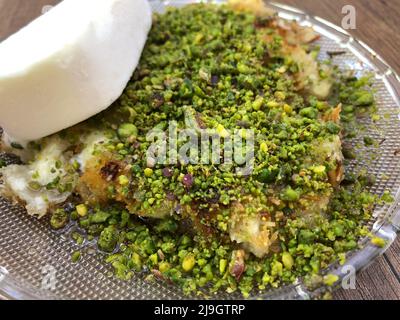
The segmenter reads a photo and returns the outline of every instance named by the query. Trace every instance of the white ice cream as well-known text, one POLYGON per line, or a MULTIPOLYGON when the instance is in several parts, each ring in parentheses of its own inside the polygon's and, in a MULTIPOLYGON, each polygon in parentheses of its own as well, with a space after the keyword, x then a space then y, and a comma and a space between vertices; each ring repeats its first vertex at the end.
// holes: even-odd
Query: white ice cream
POLYGON ((0 44, 0 124, 8 135, 17 141, 26 141, 38 139, 78 123, 109 107, 121 94, 137 65, 151 26, 151 10, 147 0, 65 0, 58 5, 0 44))

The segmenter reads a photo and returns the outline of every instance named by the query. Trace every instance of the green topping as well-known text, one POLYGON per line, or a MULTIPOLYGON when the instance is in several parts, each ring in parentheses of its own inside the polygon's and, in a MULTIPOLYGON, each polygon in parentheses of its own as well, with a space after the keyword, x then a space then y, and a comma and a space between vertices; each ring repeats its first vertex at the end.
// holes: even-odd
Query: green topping
POLYGON ((147 177, 151 177, 153 174, 153 170, 150 168, 146 168, 144 171, 145 176, 147 177))
POLYGON ((222 276, 225 272, 226 268, 228 264, 228 261, 225 259, 221 259, 219 263, 219 271, 222 276))
POLYGON ((288 201, 297 201, 300 197, 300 193, 298 191, 294 190, 290 187, 289 187, 283 192, 282 197, 282 199, 288 201))
POLYGON ((343 147, 342 150, 343 155, 346 159, 350 159, 353 160, 357 158, 355 150, 350 147, 343 147))
MULTIPOLYGON (((93 152, 96 161, 81 168, 77 162, 68 165, 61 161, 55 162, 53 173, 64 170, 79 171, 79 188, 67 187, 62 174, 44 187, 35 182, 30 184, 32 191, 44 188, 53 192, 71 189, 79 201, 69 214, 59 208, 51 218, 51 225, 57 229, 63 228, 71 217, 87 235, 88 241, 97 238, 98 249, 110 253, 105 260, 114 268, 117 278, 130 280, 135 272, 146 272, 177 284, 189 295, 203 288, 233 292, 239 289, 246 298, 254 290, 263 290, 291 283, 306 275, 319 277, 321 283, 331 286, 339 279, 336 275, 318 276, 331 262, 345 260, 345 253, 356 248, 360 238, 369 235, 365 223, 370 217, 375 204, 392 200, 388 191, 380 199, 366 190, 376 180, 368 174, 346 172, 342 183, 342 170, 348 159, 358 161, 351 139, 357 136, 357 116, 373 109, 374 99, 368 78, 358 78, 333 68, 326 71, 320 63, 318 73, 321 81, 334 81, 330 97, 313 96, 308 78, 304 88, 299 89, 299 76, 304 67, 289 54, 282 34, 275 26, 275 16, 263 19, 250 13, 236 12, 228 7, 198 4, 169 10, 163 15, 156 15, 139 65, 121 97, 108 109, 82 125, 83 134, 89 133, 93 128, 104 130, 109 140, 97 146, 93 152), (221 154, 200 164, 188 149, 187 159, 177 151, 187 142, 178 139, 176 147, 167 137, 160 142, 167 143, 165 162, 161 163, 146 155, 152 143, 146 136, 153 128, 168 134, 172 122, 176 125, 178 134, 188 128, 200 133, 211 129, 221 144, 221 154), (254 132, 254 154, 250 172, 241 171, 243 164, 226 162, 224 158, 227 138, 235 131, 243 141, 247 138, 247 128, 254 132)), ((59 137, 69 141, 77 140, 75 129, 67 129, 59 137)), ((318 50, 304 44, 312 59, 318 55, 318 50)), ((246 154, 247 146, 234 143, 240 153, 246 154)), ((79 245, 83 244, 83 237, 74 233, 72 237, 79 245)), ((376 146, 373 139, 364 137, 365 146, 376 146)), ((383 241, 372 238, 372 244, 381 245, 383 241)), ((69 152, 83 148, 77 143, 69 152)))
POLYGON ((314 233, 310 230, 302 230, 299 232, 298 239, 299 243, 304 244, 310 244, 314 241, 315 237, 314 233))
POLYGON ((379 237, 374 237, 371 239, 371 243, 378 247, 382 248, 386 245, 386 241, 383 239, 379 237))
POLYGON ((364 140, 364 144, 367 146, 372 146, 374 144, 375 140, 372 138, 367 136, 362 140, 364 140))
POLYGON ((300 115, 304 117, 306 117, 312 119, 316 119, 318 115, 318 111, 315 109, 311 107, 307 107, 300 110, 300 115))
POLYGON ((188 254, 188 255, 184 257, 182 264, 182 269, 186 272, 190 272, 193 268, 195 266, 196 260, 193 254, 188 254))
POLYGON ((282 255, 282 260, 283 264, 286 269, 291 270, 294 264, 294 262, 293 258, 289 252, 284 252, 282 255))
POLYGON ((125 186, 129 184, 129 182, 130 182, 128 177, 124 175, 120 175, 122 176, 119 176, 118 180, 120 185, 125 186))
POLYGON ((31 189, 35 191, 39 191, 42 187, 37 181, 30 181, 28 185, 30 189, 31 189))
POLYGON ((107 212, 102 211, 98 211, 91 215, 90 218, 91 223, 102 223, 106 221, 111 215, 107 212))
POLYGON ((72 254, 71 259, 71 260, 73 263, 77 263, 80 259, 81 257, 81 253, 80 251, 76 251, 72 254))
POLYGON ((23 150, 24 149, 22 145, 18 143, 14 142, 13 142, 10 144, 12 148, 19 150, 23 150))
POLYGON ((324 283, 329 286, 333 286, 339 279, 340 278, 336 275, 332 274, 329 274, 324 277, 324 283))
POLYGON ((360 91, 355 94, 353 98, 355 100, 354 103, 355 106, 368 106, 373 104, 374 102, 374 97, 372 93, 370 92, 364 91, 360 91))
POLYGON ((118 134, 121 139, 125 139, 131 137, 135 137, 138 135, 138 131, 137 127, 133 124, 129 123, 124 123, 126 124, 122 124, 118 129, 118 134))
POLYGON ((78 245, 82 245, 83 244, 85 240, 84 236, 77 232, 73 232, 71 235, 71 237, 78 245))
POLYGON ((329 122, 326 124, 328 131, 332 134, 339 134, 341 130, 340 126, 333 122, 329 122))
POLYGON ((76 210, 79 216, 84 217, 87 215, 88 211, 88 209, 86 205, 84 204, 80 204, 76 206, 76 210))
POLYGON ((259 175, 257 180, 263 183, 270 183, 274 182, 279 172, 278 170, 263 169, 259 175))
POLYGON ((60 229, 64 228, 67 224, 69 220, 69 215, 62 209, 57 209, 52 215, 50 221, 50 223, 53 229, 60 229))

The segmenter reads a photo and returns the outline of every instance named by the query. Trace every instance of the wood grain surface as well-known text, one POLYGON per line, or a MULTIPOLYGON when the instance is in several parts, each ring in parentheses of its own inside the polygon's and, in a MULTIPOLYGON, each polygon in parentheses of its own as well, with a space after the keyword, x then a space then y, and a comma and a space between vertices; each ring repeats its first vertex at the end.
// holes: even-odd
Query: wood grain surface
MULTIPOLYGON (((365 42, 386 60, 396 71, 400 74, 400 58, 399 54, 400 36, 400 0, 276 0, 274 1, 293 6, 319 16, 340 26, 343 17, 342 12, 342 6, 350 4, 356 8, 357 16, 357 26, 355 30, 349 30, 355 37, 365 42)), ((393 245, 386 253, 358 275, 355 290, 339 290, 334 295, 334 299, 400 299, 400 238, 393 245)), ((44 6, 57 4, 60 0, 0 0, 0 39, 3 39, 19 29, 34 18, 40 15, 44 6)))

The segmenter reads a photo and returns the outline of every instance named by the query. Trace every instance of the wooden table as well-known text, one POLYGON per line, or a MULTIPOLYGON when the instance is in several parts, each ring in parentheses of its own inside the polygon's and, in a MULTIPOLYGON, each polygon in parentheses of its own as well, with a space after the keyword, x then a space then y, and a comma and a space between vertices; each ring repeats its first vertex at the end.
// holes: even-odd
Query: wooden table
MULTIPOLYGON (((400 0, 278 0, 274 1, 294 6, 341 25, 342 16, 342 7, 348 4, 353 5, 357 11, 357 29, 350 31, 353 35, 362 40, 383 56, 386 61, 400 74, 400 58, 398 53, 400 42, 399 22, 400 10, 400 0)), ((381 257, 357 277, 356 290, 340 290, 334 294, 334 298, 339 299, 400 299, 400 239, 398 239, 391 248, 381 257)), ((14 32, 41 13, 43 6, 56 4, 60 0, 0 0, 0 40, 14 32)))

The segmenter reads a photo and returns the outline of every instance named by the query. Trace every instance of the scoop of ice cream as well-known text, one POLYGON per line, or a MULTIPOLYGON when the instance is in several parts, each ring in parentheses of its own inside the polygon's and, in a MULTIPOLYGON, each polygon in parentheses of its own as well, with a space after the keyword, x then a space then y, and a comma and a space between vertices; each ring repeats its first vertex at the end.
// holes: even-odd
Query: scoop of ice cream
POLYGON ((151 9, 147 0, 65 0, 58 5, 4 41, 0 45, 0 125, 11 139, 18 141, 26 141, 38 139, 83 121, 111 105, 121 94, 138 63, 151 26, 151 9))

